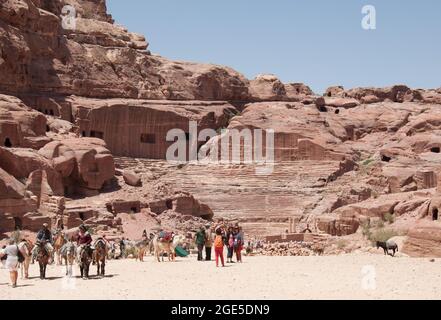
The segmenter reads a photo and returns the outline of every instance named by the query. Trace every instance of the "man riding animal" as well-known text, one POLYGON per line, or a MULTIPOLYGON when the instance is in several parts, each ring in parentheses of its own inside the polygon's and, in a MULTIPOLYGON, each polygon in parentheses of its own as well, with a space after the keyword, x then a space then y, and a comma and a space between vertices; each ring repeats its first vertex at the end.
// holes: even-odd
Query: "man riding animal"
POLYGON ((89 266, 92 261, 93 257, 93 248, 91 248, 92 238, 85 225, 81 225, 79 228, 79 232, 77 238, 77 261, 79 265, 80 269, 81 277, 86 280, 89 276, 89 266))
POLYGON ((44 247, 51 258, 54 250, 52 244, 53 239, 52 234, 47 223, 43 223, 42 227, 37 234, 36 240, 36 244, 32 250, 32 260, 34 261, 37 256, 38 252, 40 246, 39 245, 40 243, 44 243, 44 247))
POLYGON ((82 250, 90 246, 92 242, 92 238, 85 225, 81 225, 79 228, 79 232, 77 238, 77 257, 79 257, 82 250))

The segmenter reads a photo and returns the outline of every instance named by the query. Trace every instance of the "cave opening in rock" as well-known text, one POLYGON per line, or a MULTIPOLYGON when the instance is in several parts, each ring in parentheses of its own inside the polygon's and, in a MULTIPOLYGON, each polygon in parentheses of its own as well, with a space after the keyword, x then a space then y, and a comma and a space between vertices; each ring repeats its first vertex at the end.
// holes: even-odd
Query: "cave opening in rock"
POLYGON ((106 203, 106 208, 109 213, 114 213, 113 210, 112 206, 109 202, 107 205, 106 203))
POLYGON ((205 220, 210 221, 212 218, 212 216, 210 215, 202 215, 201 218, 205 220))
POLYGON ((99 131, 93 131, 93 129, 90 133, 90 136, 95 138, 104 139, 104 133, 99 131))
POLYGON ((16 217, 14 217, 15 230, 22 230, 23 226, 22 221, 20 218, 16 217))
POLYGON ((82 131, 82 137, 87 137, 86 131, 82 131))
POLYGON ((320 106, 319 109, 320 112, 328 112, 328 109, 324 106, 320 106))
POLYGON ((54 116, 54 111, 53 110, 49 110, 49 114, 52 116, 54 116))
POLYGON ((336 109, 335 112, 335 114, 338 114, 336 115, 340 114, 340 110, 338 109, 336 109))
POLYGON ((46 125, 46 132, 49 132, 50 130, 50 129, 49 125, 46 125))
POLYGON ((137 207, 132 207, 131 209, 131 213, 135 214, 138 213, 139 213, 139 211, 137 207))
POLYGON ((167 200, 166 201, 166 205, 167 209, 172 210, 173 208, 173 201, 169 199, 167 200))
POLYGON ((432 149, 431 147, 431 152, 434 153, 441 153, 441 148, 439 147, 433 147, 432 149))
POLYGON ((142 143, 151 144, 155 144, 156 142, 156 135, 154 134, 141 134, 141 141, 142 143))
POLYGON ((12 147, 12 143, 10 139, 11 138, 6 137, 4 142, 4 146, 8 148, 11 148, 12 147))
POLYGON ((79 217, 83 222, 85 219, 84 213, 80 212, 79 215, 79 217))
POLYGON ((390 162, 392 159, 389 157, 385 155, 382 155, 381 161, 386 162, 390 162))
POLYGON ((439 213, 437 208, 434 208, 432 211, 432 217, 433 221, 437 221, 439 217, 439 213))

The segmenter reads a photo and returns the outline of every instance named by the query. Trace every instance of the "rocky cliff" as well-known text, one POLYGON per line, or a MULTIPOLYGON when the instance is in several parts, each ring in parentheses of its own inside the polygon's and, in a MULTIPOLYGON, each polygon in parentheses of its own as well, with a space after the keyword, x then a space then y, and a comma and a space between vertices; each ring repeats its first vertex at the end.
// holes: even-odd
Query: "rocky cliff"
POLYGON ((414 89, 399 85, 388 88, 330 88, 321 96, 314 94, 307 85, 297 83, 285 84, 272 75, 261 75, 252 80, 227 67, 170 60, 150 53, 145 36, 132 33, 115 23, 107 12, 105 0, 0 0, 0 231, 6 234, 16 227, 35 231, 43 221, 72 228, 84 223, 111 235, 139 232, 143 226, 191 229, 209 219, 226 218, 242 222, 249 236, 278 235, 288 230, 293 233, 312 228, 314 232, 340 237, 379 239, 381 234, 406 234, 405 251, 413 255, 440 255, 439 186, 441 159, 441 89, 428 90, 414 89), (198 130, 213 129, 219 136, 199 142, 197 148, 213 146, 218 142, 223 129, 253 129, 274 130, 275 163, 272 174, 256 175, 256 166, 252 164, 172 164, 165 161, 165 153, 172 143, 164 138, 170 129, 180 129, 189 135, 189 121, 195 121, 198 130), (66 23, 66 4, 75 9, 74 25, 66 23))

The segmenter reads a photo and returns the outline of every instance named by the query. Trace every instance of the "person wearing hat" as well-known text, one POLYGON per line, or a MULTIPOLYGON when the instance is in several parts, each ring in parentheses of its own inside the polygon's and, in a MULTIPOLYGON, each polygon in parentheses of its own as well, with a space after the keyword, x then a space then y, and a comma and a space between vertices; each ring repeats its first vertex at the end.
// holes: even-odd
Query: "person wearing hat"
MULTIPOLYGON (((36 239, 37 243, 44 242, 45 242, 45 247, 48 252, 50 257, 52 257, 53 248, 52 245, 53 237, 52 239, 52 234, 47 223, 43 223, 42 227, 37 234, 37 238, 36 239)), ((38 246, 34 246, 33 250, 32 251, 32 256, 34 260, 38 252, 38 246)))

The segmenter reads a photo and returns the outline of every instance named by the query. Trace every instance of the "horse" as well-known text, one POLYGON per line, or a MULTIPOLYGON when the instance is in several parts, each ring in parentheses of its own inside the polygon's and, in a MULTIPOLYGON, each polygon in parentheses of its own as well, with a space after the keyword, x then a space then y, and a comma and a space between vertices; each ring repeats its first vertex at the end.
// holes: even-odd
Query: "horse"
POLYGON ((89 268, 91 263, 93 259, 93 251, 89 244, 88 246, 83 246, 80 250, 79 254, 78 261, 80 268, 81 277, 85 280, 89 278, 89 268))
POLYGON ((18 245, 19 250, 23 256, 24 260, 21 264, 20 262, 21 278, 24 279, 28 279, 29 277, 29 266, 31 261, 32 255, 33 244, 28 240, 22 240, 18 245))
POLYGON ((53 255, 54 253, 54 260, 56 260, 57 265, 62 265, 62 258, 60 252, 60 251, 63 246, 67 241, 63 233, 61 232, 60 232, 55 235, 54 240, 53 249, 54 247, 53 255))
POLYGON ((175 261, 175 250, 177 246, 182 244, 185 240, 185 237, 181 235, 174 235, 171 241, 164 241, 164 242, 159 240, 159 235, 156 235, 153 240, 153 243, 155 255, 156 259, 160 262, 160 254, 162 257, 162 261, 164 261, 163 254, 165 252, 167 252, 169 261, 175 261))
POLYGON ((46 269, 49 262, 50 256, 50 254, 46 248, 46 242, 44 241, 38 241, 36 244, 38 250, 36 260, 38 261, 40 270, 40 279, 43 280, 46 278, 46 269))
POLYGON ((72 269, 75 259, 76 250, 76 246, 74 242, 70 241, 69 241, 63 245, 60 250, 60 255, 62 260, 64 259, 66 266, 66 276, 72 277, 73 273, 72 269))
POLYGON ((100 276, 104 276, 105 274, 105 268, 107 253, 107 245, 105 241, 101 238, 97 240, 96 241, 94 245, 95 249, 94 251, 93 258, 93 259, 95 263, 97 266, 97 275, 100 276))
POLYGON ((390 255, 393 257, 394 257, 396 252, 398 252, 398 246, 395 242, 391 241, 383 242, 377 241, 376 244, 378 250, 380 247, 384 250, 384 254, 386 255, 390 255), (389 250, 393 250, 393 254, 389 254, 389 250))

